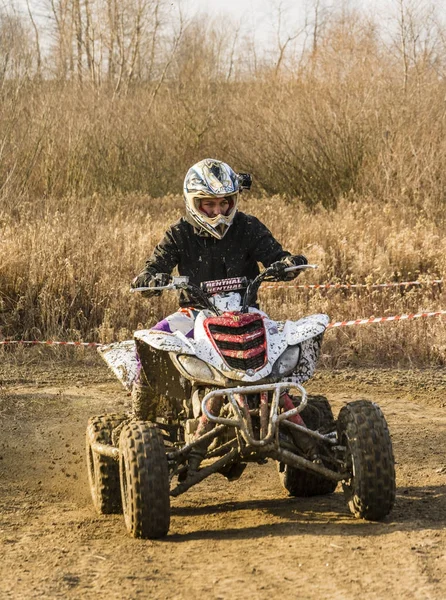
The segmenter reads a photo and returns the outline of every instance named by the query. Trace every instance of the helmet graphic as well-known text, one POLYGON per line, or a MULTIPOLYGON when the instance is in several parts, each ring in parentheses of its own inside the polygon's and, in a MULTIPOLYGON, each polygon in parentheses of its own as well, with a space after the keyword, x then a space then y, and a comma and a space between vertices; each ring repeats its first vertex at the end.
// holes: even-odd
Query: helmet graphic
POLYGON ((218 239, 222 239, 229 228, 237 211, 239 192, 239 182, 237 174, 224 162, 208 158, 197 163, 190 168, 185 177, 183 189, 188 219, 194 226, 218 239), (229 202, 229 208, 224 215, 220 214, 213 217, 208 216, 200 207, 202 199, 215 199, 217 198, 227 198, 229 202))

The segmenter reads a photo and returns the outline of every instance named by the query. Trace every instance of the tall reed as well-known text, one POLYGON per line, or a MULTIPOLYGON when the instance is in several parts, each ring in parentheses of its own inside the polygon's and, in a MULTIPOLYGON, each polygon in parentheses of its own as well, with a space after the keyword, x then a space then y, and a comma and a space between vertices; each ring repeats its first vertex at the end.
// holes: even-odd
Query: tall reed
MULTIPOLYGON (((2 337, 18 339, 49 339, 109 342, 130 338, 135 329, 149 326, 176 309, 176 295, 166 293, 160 298, 146 300, 129 292, 130 281, 142 268, 146 259, 169 225, 183 213, 183 199, 173 196, 155 199, 142 195, 124 195, 35 199, 21 202, 19 213, 2 213, 1 225, 2 247, 0 270, 0 325, 2 337)), ((242 201, 241 209, 261 218, 289 252, 306 254, 311 261, 319 265, 318 271, 300 276, 295 285, 333 282, 366 284, 418 280, 424 285, 407 287, 311 290, 292 286, 277 289, 261 288, 260 305, 276 319, 296 319, 309 313, 326 312, 334 321, 386 316, 442 309, 446 306, 444 286, 430 283, 445 272, 446 241, 442 227, 435 222, 420 218, 417 209, 403 209, 397 205, 384 205, 377 211, 375 202, 364 199, 354 202, 341 199, 336 209, 307 208, 300 203, 288 203, 282 198, 252 198, 242 201)), ((324 349, 325 362, 331 365, 359 364, 402 365, 444 364, 446 359, 446 320, 436 318, 404 323, 387 323, 327 331, 324 349)))

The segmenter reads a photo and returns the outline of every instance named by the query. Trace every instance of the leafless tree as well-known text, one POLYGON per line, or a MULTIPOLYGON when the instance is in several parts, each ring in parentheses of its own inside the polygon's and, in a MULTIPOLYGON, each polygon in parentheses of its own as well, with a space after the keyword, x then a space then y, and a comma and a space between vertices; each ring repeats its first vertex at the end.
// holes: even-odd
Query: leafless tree
POLYGON ((26 28, 22 19, 17 15, 13 13, 0 12, 0 82, 3 83, 7 79, 21 79, 26 76, 28 77, 32 76, 33 55, 29 33, 26 28))
POLYGON ((39 30, 37 26, 30 7, 29 0, 26 0, 27 9, 30 20, 34 31, 35 37, 36 60, 37 62, 36 66, 37 68, 37 77, 40 78, 42 70, 42 60, 40 44, 40 39, 39 30))
POLYGON ((278 49, 278 56, 275 63, 274 72, 275 78, 279 75, 288 45, 299 37, 307 28, 308 24, 306 18, 304 25, 295 29, 293 33, 291 34, 286 31, 285 36, 283 30, 283 23, 287 12, 282 0, 276 5, 276 38, 278 49))

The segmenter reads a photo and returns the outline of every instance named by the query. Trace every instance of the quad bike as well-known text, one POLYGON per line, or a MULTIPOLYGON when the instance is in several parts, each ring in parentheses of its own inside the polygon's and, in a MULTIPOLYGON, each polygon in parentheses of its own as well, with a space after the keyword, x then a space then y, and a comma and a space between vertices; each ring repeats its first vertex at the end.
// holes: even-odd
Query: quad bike
MULTIPOLYGON (((196 316, 192 338, 179 331, 172 333, 151 329, 136 331, 132 340, 101 347, 99 352, 127 389, 132 389, 132 411, 128 414, 109 414, 90 418, 87 429, 87 460, 89 480, 94 506, 102 514, 123 512, 127 529, 136 538, 158 538, 167 535, 170 524, 170 497, 178 496, 214 473, 220 473, 230 480, 238 479, 249 462, 264 464, 269 458, 276 461, 280 480, 291 496, 301 497, 331 494, 341 481, 349 509, 357 519, 380 520, 391 512, 395 497, 395 473, 391 439, 385 418, 376 404, 366 400, 351 401, 342 408, 336 422, 326 397, 309 395, 301 384, 312 377, 329 317, 319 313, 296 321, 273 321, 255 306, 261 282, 284 279, 274 266, 265 270, 253 281, 237 278, 206 282, 199 288, 191 284, 186 277, 172 277, 160 273, 157 287, 136 290, 184 290, 202 307, 196 316)), ((316 268, 312 264, 288 269, 316 268)))

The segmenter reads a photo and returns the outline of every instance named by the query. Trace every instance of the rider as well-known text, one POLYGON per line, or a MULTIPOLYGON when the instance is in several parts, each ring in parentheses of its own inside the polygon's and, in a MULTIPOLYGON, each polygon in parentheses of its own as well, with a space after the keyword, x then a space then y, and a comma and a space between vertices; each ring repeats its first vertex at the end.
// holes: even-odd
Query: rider
MULTIPOLYGON (((177 266, 180 275, 188 276, 191 283, 198 286, 204 281, 237 277, 245 277, 252 281, 259 273, 258 262, 269 268, 276 261, 278 268, 308 264, 307 259, 301 255, 292 256, 289 252, 285 251, 264 224, 254 217, 238 210, 239 195, 242 189, 250 187, 250 177, 245 174, 236 174, 230 166, 220 160, 204 159, 191 167, 185 177, 183 190, 186 208, 186 214, 170 227, 147 261, 144 270, 133 280, 132 287, 154 287, 158 284, 155 277, 157 273, 170 273, 177 266)), ((197 304, 183 292, 180 297, 180 311, 164 319, 152 328, 170 332, 179 330, 192 338, 195 314, 191 307, 197 304)), ((286 273, 286 279, 294 279, 299 271, 286 273)), ((158 291, 148 291, 145 296, 158 295, 158 291)))
MULTIPOLYGON (((255 217, 237 210, 240 190, 250 188, 251 178, 248 174, 236 174, 231 167, 222 161, 208 158, 193 165, 186 174, 183 186, 186 214, 170 227, 147 261, 144 270, 131 282, 134 288, 159 286, 156 274, 171 273, 176 266, 180 276, 188 276, 191 283, 199 286, 202 282, 219 279, 242 277, 252 280, 259 274, 258 262, 267 268, 274 264, 281 275, 287 279, 294 279, 300 271, 285 272, 286 267, 309 264, 304 255, 292 255, 284 250, 265 225, 255 217)), ((183 291, 180 297, 180 309, 155 325, 152 329, 168 332, 180 331, 188 337, 193 337, 194 323, 198 311, 193 309, 198 304, 183 291)), ((133 389, 134 406, 143 405, 145 399, 151 405, 149 419, 155 420, 156 407, 154 398, 150 399, 148 386, 140 380, 133 389)), ((160 290, 143 292, 144 296, 160 295, 160 290)))

